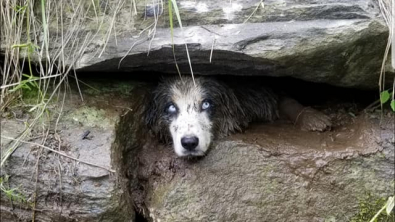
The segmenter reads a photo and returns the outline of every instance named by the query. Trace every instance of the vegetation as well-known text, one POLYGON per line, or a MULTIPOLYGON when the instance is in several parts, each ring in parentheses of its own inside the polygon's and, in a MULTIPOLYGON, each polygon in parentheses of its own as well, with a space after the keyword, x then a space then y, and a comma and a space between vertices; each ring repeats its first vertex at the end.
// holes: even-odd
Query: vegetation
POLYGON ((388 101, 389 103, 389 104, 392 110, 395 112, 395 102, 393 94, 393 92, 389 92, 389 90, 385 90, 381 92, 380 97, 380 101, 381 105, 383 105, 387 103, 388 101), (392 98, 391 100, 389 99, 392 98))
POLYGON ((8 176, 4 176, 6 177, 0 177, 0 189, 6 196, 11 201, 18 203, 25 203, 27 202, 26 199, 21 193, 18 188, 13 188, 11 189, 9 188, 4 184, 8 182, 8 176))
MULTIPOLYGON (((82 59, 90 44, 97 44, 101 46, 94 56, 100 57, 104 54, 110 38, 117 38, 117 33, 128 33, 134 28, 137 17, 138 0, 124 1, 103 1, 93 0, 89 1, 71 0, 67 1, 25 0, 9 0, 0 2, 0 16, 1 22, 0 35, 1 53, 4 57, 4 61, 0 66, 1 79, 0 112, 4 112, 17 100, 24 101, 21 108, 27 108, 32 118, 25 122, 25 130, 7 147, 2 147, 0 167, 3 167, 7 160, 18 147, 22 141, 26 141, 33 129, 39 124, 44 123, 44 134, 50 128, 49 113, 49 106, 52 102, 61 108, 70 82, 75 80, 77 87, 80 83, 73 70, 78 61, 82 59), (130 11, 131 16, 127 18, 118 17, 120 10, 130 11), (130 26, 127 30, 119 24, 125 23, 125 18, 130 26), (84 31, 74 27, 87 27, 84 31), (56 41, 61 43, 55 45, 56 41)), ((378 200, 373 206, 365 202, 361 205, 361 210, 354 221, 367 221, 371 219, 377 220, 393 218, 393 197, 392 201, 378 200)), ((380 78, 380 105, 390 103, 390 107, 395 111, 394 89, 390 90, 384 90, 384 67, 391 43, 390 38, 383 60, 383 67, 380 78)), ((141 31, 136 38, 143 36, 152 41, 155 35, 160 12, 154 10, 154 18, 141 23, 143 27, 139 27, 141 31)), ((180 13, 178 9, 176 0, 168 0, 169 23, 172 40, 174 35, 174 16, 181 30, 183 28, 180 13)), ((11 201, 26 202, 25 198, 17 187, 10 189, 5 185, 9 177, 1 177, 0 182, 0 189, 11 201)), ((378 0, 386 22, 390 26, 389 1, 378 0)), ((256 8, 245 22, 257 11, 259 7, 264 8, 264 2, 260 0, 256 8)), ((185 45, 192 77, 193 71, 187 44, 185 45)), ((175 64, 180 74, 176 59, 174 44, 173 45, 173 52, 175 64)), ((163 1, 158 1, 161 5, 164 9, 163 1)), ((57 118, 61 117, 62 113, 60 111, 57 118)), ((84 96, 80 91, 82 101, 84 96)), ((132 50, 133 45, 127 54, 132 50)))
POLYGON ((394 197, 389 197, 387 202, 385 198, 375 198, 369 194, 365 198, 360 200, 359 205, 359 212, 349 221, 354 222, 391 222, 395 221, 394 210, 393 212, 394 204, 394 197))
MULTIPOLYGON (((95 41, 99 41, 102 46, 96 53, 99 58, 105 51, 109 38, 116 38, 117 32, 129 31, 116 23, 126 18, 118 18, 119 11, 124 10, 130 11, 132 16, 129 20, 129 30, 133 28, 137 13, 137 0, 127 1, 104 2, 98 1, 81 1, 77 0, 65 1, 23 0, 11 0, 0 3, 1 18, 4 23, 0 30, 1 34, 1 47, 4 51, 4 63, 0 70, 3 74, 0 98, 1 102, 0 111, 4 112, 16 98, 21 98, 23 93, 27 91, 36 91, 36 102, 29 110, 33 120, 27 122, 25 131, 2 153, 0 166, 2 167, 7 159, 19 145, 21 141, 25 139, 43 116, 48 110, 48 104, 59 100, 61 93, 65 94, 71 77, 79 85, 78 77, 72 72, 74 66, 83 56, 89 45, 95 41), (98 33, 105 32, 104 39, 98 39, 98 33), (87 27, 87 30, 79 30, 74 27, 87 27), (95 19, 91 20, 93 14, 95 19)), ((182 24, 179 11, 175 0, 169 0, 168 5, 171 34, 173 38, 173 14, 182 30, 182 24)), ((146 34, 151 41, 155 36, 156 27, 160 13, 154 6, 154 19, 138 36, 146 34)), ((193 75, 192 67, 189 57, 188 47, 185 43, 190 65, 191 74, 193 75)), ((178 70, 175 54, 174 59, 178 70)), ((80 91, 82 101, 84 97, 80 91)), ((158 1, 163 6, 163 1, 158 1)))
MULTIPOLYGON (((16 104, 15 100, 23 99, 23 95, 36 96, 34 104, 21 105, 29 107, 29 112, 32 117, 26 124, 26 129, 7 149, 2 151, 1 162, 2 167, 10 155, 37 125, 44 118, 43 114, 48 112, 49 103, 55 103, 61 106, 63 101, 59 98, 64 97, 70 81, 75 79, 77 87, 79 83, 78 78, 72 71, 75 64, 81 59, 89 44, 98 40, 102 45, 98 52, 97 57, 102 54, 110 37, 116 37, 116 31, 122 31, 122 29, 116 29, 117 21, 116 16, 120 10, 130 10, 132 15, 129 21, 132 25, 137 14, 136 7, 136 1, 119 1, 103 4, 96 0, 88 1, 73 0, 69 1, 23 0, 11 0, 0 3, 1 18, 0 39, 4 60, 0 68, 2 75, 1 93, 0 98, 1 102, 0 111, 5 112, 11 104, 16 104), (98 39, 97 34, 106 31, 105 39, 98 39), (87 27, 86 32, 74 27, 87 27), (94 14, 94 20, 91 19, 94 14)), ((47 119, 45 128, 50 127, 47 119)))
MULTIPOLYGON (((117 26, 122 18, 117 18, 119 10, 129 10, 131 15, 127 22, 132 25, 128 28, 133 28, 134 20, 137 16, 136 1, 100 1, 96 0, 88 1, 73 0, 67 1, 23 0, 8 0, 0 2, 0 46, 1 50, 0 67, 1 78, 0 113, 7 113, 12 108, 28 111, 30 117, 25 122, 25 129, 5 147, 1 147, 1 158, 0 167, 3 168, 8 159, 23 141, 28 141, 32 131, 38 129, 35 133, 48 135, 50 129, 55 129, 55 135, 57 121, 50 121, 54 118, 60 119, 62 112, 62 108, 66 93, 70 86, 70 81, 75 81, 78 88, 80 83, 77 76, 73 71, 77 61, 80 61, 91 43, 97 42, 100 46, 95 56, 101 56, 106 48, 109 38, 116 38, 117 33, 125 31, 121 26, 117 26), (76 27, 87 27, 83 30, 76 27), (55 116, 50 116, 49 113, 54 113, 55 116), (106 35, 97 35, 104 32, 106 35), (58 112, 50 112, 57 109, 58 112)), ((26 202, 26 199, 18 187, 12 188, 6 186, 9 177, 1 177, 0 182, 0 191, 13 202, 26 202)), ((35 215, 37 191, 38 171, 40 156, 38 156, 36 165, 32 172, 35 176, 36 190, 30 192, 34 193, 31 199, 32 217, 34 222, 35 215)), ((150 36, 154 27, 148 24, 148 28, 139 34, 150 36)), ((9 139, 5 135, 1 135, 2 139, 9 139)), ((82 101, 84 97, 80 91, 82 101)), ((43 140, 42 145, 47 141, 43 140)))
MULTIPOLYGON (((379 83, 380 96, 380 100, 381 108, 383 108, 383 104, 385 104, 391 97, 390 106, 395 113, 395 104, 394 93, 389 93, 389 91, 384 89, 385 85, 385 71, 386 73, 385 65, 388 59, 388 57, 392 43, 393 38, 394 34, 393 25, 393 15, 394 17, 392 10, 394 2, 393 1, 383 0, 378 0, 379 6, 384 19, 388 27, 389 32, 387 44, 384 54, 381 69, 379 83)), ((394 92, 395 86, 395 79, 394 79, 392 92, 394 92)), ((391 68, 395 69, 395 66, 391 68)), ((392 55, 393 58, 395 55, 392 55)))

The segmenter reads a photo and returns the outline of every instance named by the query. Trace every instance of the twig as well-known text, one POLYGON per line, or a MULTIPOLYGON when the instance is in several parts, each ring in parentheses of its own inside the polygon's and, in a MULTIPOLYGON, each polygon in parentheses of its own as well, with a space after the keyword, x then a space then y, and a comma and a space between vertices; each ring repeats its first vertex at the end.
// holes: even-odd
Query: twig
MULTIPOLYGON (((37 157, 37 159, 35 167, 36 172, 35 177, 35 184, 33 201, 32 218, 32 222, 36 221, 35 220, 35 215, 36 217, 35 211, 36 213, 35 209, 37 204, 37 193, 38 185, 37 187, 38 182, 39 164, 40 159, 42 155, 43 148, 41 148, 37 157)), ((48 135, 48 131, 47 131, 44 138, 43 138, 42 142, 44 143, 47 139, 48 135)))
POLYGON ((364 110, 370 110, 368 111, 373 110, 381 106, 380 99, 379 99, 375 101, 366 107, 364 110))
MULTIPOLYGON (((52 75, 38 78, 37 79, 25 80, 27 84, 29 82, 39 81, 41 78, 41 80, 44 79, 54 78, 63 75, 61 74, 54 74, 56 75, 52 75)), ((9 87, 16 86, 22 83, 18 82, 16 83, 14 83, 6 85, 0 86, 0 89, 4 89, 9 87)))
POLYGON ((219 36, 225 37, 227 36, 223 35, 211 30, 208 28, 204 26, 199 26, 209 32, 219 36))
POLYGON ((37 202, 37 187, 38 181, 39 165, 39 161, 41 157, 43 149, 44 148, 41 148, 37 159, 35 168, 36 170, 35 184, 33 201, 32 214, 32 222, 34 222, 36 214, 35 215, 36 210, 35 210, 37 202))
MULTIPOLYGON (((63 207, 63 203, 62 186, 62 166, 61 164, 59 155, 57 156, 58 162, 59 179, 59 189, 60 209, 60 216, 62 213, 63 207)), ((59 135, 57 134, 55 134, 55 137, 58 141, 58 151, 60 151, 61 146, 61 142, 62 143, 59 135)))
POLYGON ((211 63, 212 62, 212 58, 214 46, 216 41, 215 36, 213 39, 210 55, 209 62, 211 63))
MULTIPOLYGON (((78 159, 70 156, 62 152, 57 151, 53 149, 37 143, 20 140, 20 142, 24 143, 38 146, 50 151, 58 154, 68 158, 76 161, 82 163, 96 167, 115 173, 115 170, 111 169, 98 165, 88 162, 81 160, 78 159)), ((13 138, 5 136, 0 136, 3 138, 11 140, 18 140, 13 138)))

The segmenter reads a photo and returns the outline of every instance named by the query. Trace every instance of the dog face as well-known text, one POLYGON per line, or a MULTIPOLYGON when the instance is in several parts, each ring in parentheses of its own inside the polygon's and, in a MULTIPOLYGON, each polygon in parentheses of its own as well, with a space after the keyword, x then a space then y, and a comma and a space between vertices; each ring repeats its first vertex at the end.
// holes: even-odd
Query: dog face
POLYGON ((218 134, 219 132, 227 134, 228 130, 233 130, 237 125, 233 114, 238 113, 233 109, 239 105, 234 95, 223 85, 211 79, 201 78, 195 78, 195 84, 190 76, 181 78, 170 78, 159 84, 153 94, 145 116, 146 122, 150 127, 154 133, 164 140, 171 138, 175 152, 179 156, 203 156, 209 148, 212 141, 218 134))
POLYGON ((202 156, 207 150, 213 137, 212 130, 213 123, 209 113, 213 111, 214 104, 208 98, 200 84, 194 85, 186 84, 182 82, 177 82, 170 87, 171 100, 168 103, 165 109, 165 115, 168 115, 169 123, 169 129, 173 142, 173 144, 176 154, 180 156, 202 156))

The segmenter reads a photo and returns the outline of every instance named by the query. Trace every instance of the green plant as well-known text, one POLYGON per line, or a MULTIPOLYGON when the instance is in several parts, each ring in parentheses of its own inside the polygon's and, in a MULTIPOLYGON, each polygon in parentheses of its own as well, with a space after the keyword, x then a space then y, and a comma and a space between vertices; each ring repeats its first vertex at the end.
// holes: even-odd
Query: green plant
POLYGON ((393 210, 393 197, 389 197, 387 202, 385 198, 380 198, 374 197, 370 194, 367 195, 367 196, 359 200, 359 212, 351 218, 350 222, 387 222, 394 221, 395 219, 394 213, 393 210), (386 212, 383 211, 386 210, 386 212))
POLYGON ((389 90, 385 90, 380 93, 380 101, 381 105, 383 105, 387 103, 389 101, 390 101, 390 105, 391 109, 395 112, 395 102, 393 92, 389 92, 389 90), (391 102, 390 100, 391 98, 391 102))
POLYGON ((40 79, 39 78, 32 75, 22 74, 23 76, 27 78, 28 79, 23 80, 17 85, 11 89, 10 88, 10 92, 14 92, 20 89, 24 90, 28 90, 31 91, 33 89, 39 89, 39 86, 36 81, 40 79))
POLYGON ((394 196, 390 196, 387 201, 384 205, 374 216, 370 221, 370 222, 374 222, 378 220, 376 219, 381 215, 384 210, 387 210, 385 211, 387 216, 390 216, 393 210, 394 206, 394 196))
POLYGON ((0 177, 0 188, 1 192, 2 192, 8 197, 10 201, 13 201, 19 203, 25 203, 27 202, 26 199, 21 193, 18 188, 14 188, 10 189, 5 186, 4 183, 8 182, 9 175, 4 177, 0 177))

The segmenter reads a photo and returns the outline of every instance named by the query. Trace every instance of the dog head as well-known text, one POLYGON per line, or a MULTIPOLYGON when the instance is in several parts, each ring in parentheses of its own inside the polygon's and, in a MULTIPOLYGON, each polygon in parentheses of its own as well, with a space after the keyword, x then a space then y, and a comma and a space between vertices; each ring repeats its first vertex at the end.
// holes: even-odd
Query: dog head
POLYGON ((242 112, 236 97, 232 91, 224 85, 210 78, 196 78, 195 83, 191 77, 169 78, 161 82, 155 90, 154 90, 145 114, 145 120, 148 125, 156 136, 166 141, 171 138, 175 152, 179 156, 200 156, 204 155, 215 137, 227 135, 230 132, 239 129, 238 117, 242 112))

